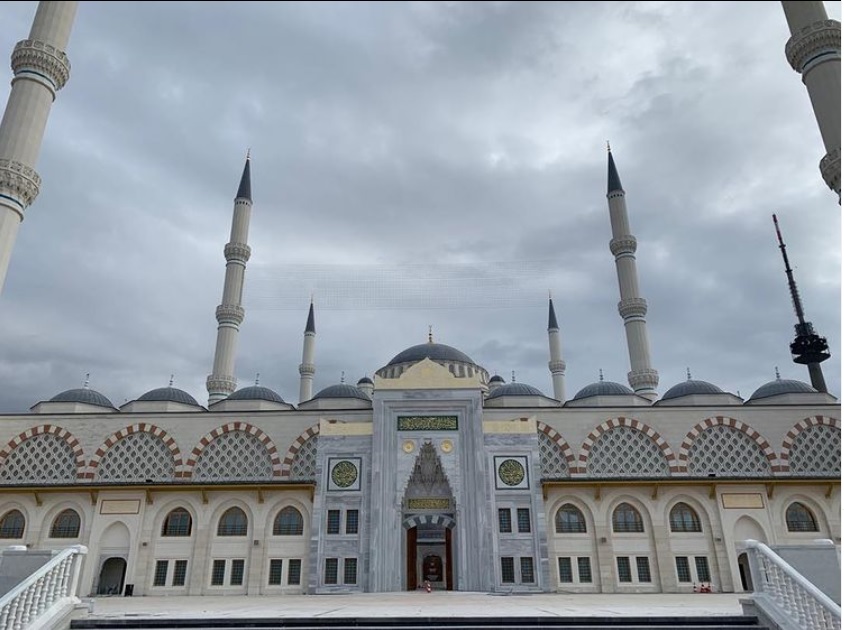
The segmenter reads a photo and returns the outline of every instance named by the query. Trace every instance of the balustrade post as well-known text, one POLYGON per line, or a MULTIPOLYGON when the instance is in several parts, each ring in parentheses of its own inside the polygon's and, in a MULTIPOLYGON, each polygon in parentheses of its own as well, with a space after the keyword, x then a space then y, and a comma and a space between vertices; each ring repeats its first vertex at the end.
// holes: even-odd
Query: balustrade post
POLYGON ((79 582, 81 578, 81 571, 84 559, 88 552, 88 548, 83 545, 77 545, 72 548, 76 551, 69 559, 72 563, 72 573, 68 591, 67 592, 68 596, 75 597, 77 593, 79 582))

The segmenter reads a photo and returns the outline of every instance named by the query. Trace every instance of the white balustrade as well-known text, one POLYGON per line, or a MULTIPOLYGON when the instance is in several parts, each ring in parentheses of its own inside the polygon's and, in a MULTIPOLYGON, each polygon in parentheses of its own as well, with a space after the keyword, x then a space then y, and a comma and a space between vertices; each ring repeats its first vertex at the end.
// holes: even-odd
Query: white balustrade
POLYGON ((841 608, 826 595, 765 544, 755 540, 748 540, 743 543, 748 555, 754 592, 752 598, 762 611, 768 614, 787 630, 841 630, 841 608))
POLYGON ((89 551, 85 546, 77 545, 61 551, 0 599, 0 630, 23 630, 36 626, 39 620, 46 616, 59 612, 57 608, 74 605, 77 601, 76 594, 83 556, 89 551))

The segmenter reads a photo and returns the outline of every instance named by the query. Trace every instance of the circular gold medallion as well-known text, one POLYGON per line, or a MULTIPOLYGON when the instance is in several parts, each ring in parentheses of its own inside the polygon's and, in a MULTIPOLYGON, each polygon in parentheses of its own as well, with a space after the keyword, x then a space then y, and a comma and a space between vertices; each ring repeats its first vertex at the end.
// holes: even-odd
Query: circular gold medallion
POLYGON ((450 453, 453 449, 453 444, 451 440, 446 439, 441 442, 441 448, 442 452, 446 453, 450 453))
POLYGON ((415 447, 415 443, 411 440, 407 440, 403 442, 402 448, 405 453, 410 453, 414 451, 415 447))
POLYGON ((357 479, 358 475, 357 467, 352 462, 346 461, 341 461, 332 468, 331 476, 332 480, 337 487, 343 488, 347 488, 353 485, 357 479))
POLYGON ((514 459, 507 459, 500 464, 498 470, 498 474, 501 481, 508 486, 517 486, 522 483, 525 477, 525 471, 523 465, 518 461, 514 459))

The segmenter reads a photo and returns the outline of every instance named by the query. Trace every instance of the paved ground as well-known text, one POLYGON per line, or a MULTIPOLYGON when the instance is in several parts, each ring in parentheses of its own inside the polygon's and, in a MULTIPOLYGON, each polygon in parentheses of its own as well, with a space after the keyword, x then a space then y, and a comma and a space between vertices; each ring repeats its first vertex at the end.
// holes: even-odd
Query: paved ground
POLYGON ((448 592, 402 592, 395 593, 340 595, 242 596, 162 597, 115 597, 93 598, 93 611, 87 618, 148 617, 380 617, 421 616, 627 616, 735 615, 743 613, 738 600, 748 594, 576 594, 499 595, 482 593, 448 592))

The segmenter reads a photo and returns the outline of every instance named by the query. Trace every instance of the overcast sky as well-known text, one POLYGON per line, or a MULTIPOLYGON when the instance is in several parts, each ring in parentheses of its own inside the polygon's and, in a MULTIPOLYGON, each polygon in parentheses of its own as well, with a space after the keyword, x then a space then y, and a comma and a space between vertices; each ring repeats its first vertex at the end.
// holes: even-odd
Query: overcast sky
MULTIPOLYGON (((638 269, 660 394, 691 375, 746 397, 775 374, 808 382, 807 369, 791 362, 794 315, 770 214, 777 212, 808 317, 829 341, 833 357, 823 365, 831 393, 840 394, 841 208, 818 174, 823 147, 806 89, 783 55, 789 31, 779 2, 341 3, 81 2, 70 40, 71 78, 53 106, 37 166, 44 183, 21 228, 0 302, 0 413, 20 412, 84 381, 119 405, 170 379, 205 404, 216 338, 215 308, 220 301, 234 196, 248 146, 252 151, 253 208, 244 307, 236 365, 240 387, 259 380, 295 404, 308 295, 315 292, 317 336, 315 390, 372 373, 405 348, 425 341, 430 324, 436 341, 457 347, 489 370, 552 393, 546 332, 548 291, 552 291, 562 332, 568 399, 599 376, 626 384, 629 365, 613 258, 609 250, 605 141, 610 140, 626 194, 632 230, 638 241, 638 269), (425 265, 435 265, 434 281, 412 281, 425 265)), ((0 56, 29 32, 36 2, 0 3, 0 56)), ((0 104, 6 106, 11 70, 0 85, 0 104)), ((841 20, 839 3, 829 3, 830 17, 841 20)))

